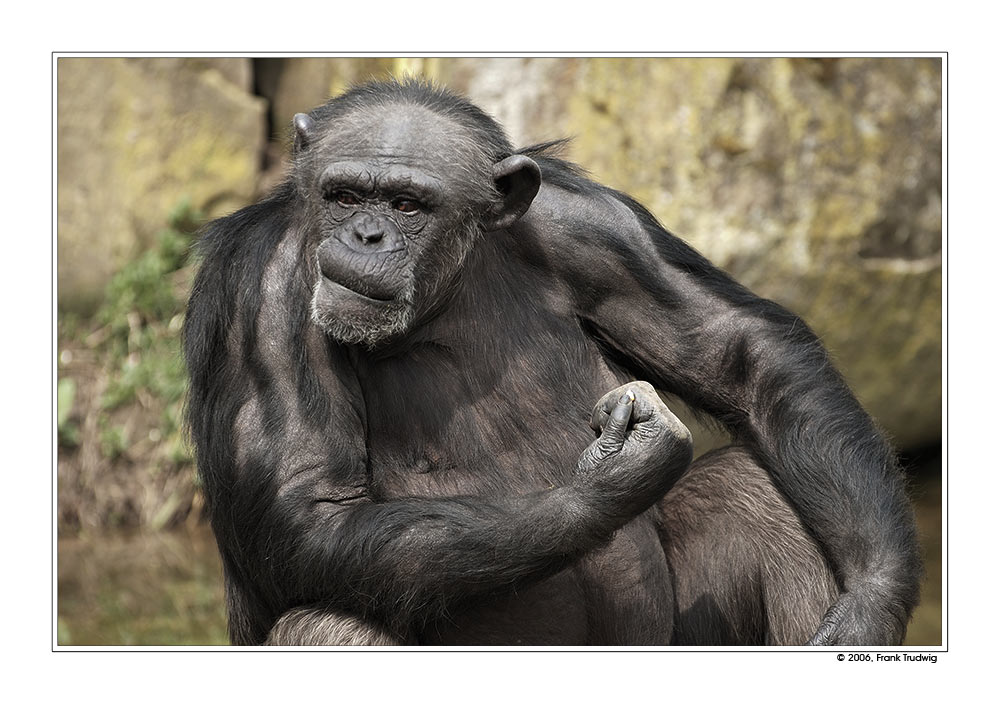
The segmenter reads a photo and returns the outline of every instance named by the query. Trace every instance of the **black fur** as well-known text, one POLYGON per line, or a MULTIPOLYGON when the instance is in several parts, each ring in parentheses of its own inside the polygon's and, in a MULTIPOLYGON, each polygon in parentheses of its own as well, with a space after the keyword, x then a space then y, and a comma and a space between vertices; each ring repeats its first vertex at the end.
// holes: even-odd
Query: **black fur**
POLYGON ((496 122, 462 99, 421 82, 365 83, 297 121, 295 172, 270 198, 209 225, 199 247, 203 258, 184 325, 190 380, 189 422, 225 572, 231 639, 236 644, 539 644, 802 643, 900 643, 914 605, 920 568, 913 521, 892 452, 801 319, 746 290, 660 226, 649 212, 627 196, 601 186, 555 155, 559 142, 515 151, 496 122), (691 468, 688 433, 639 376, 728 428, 739 447, 700 458, 691 468), (415 212, 405 185, 423 175, 432 186, 415 212), (380 330, 367 329, 362 310, 379 314, 395 306, 380 330))

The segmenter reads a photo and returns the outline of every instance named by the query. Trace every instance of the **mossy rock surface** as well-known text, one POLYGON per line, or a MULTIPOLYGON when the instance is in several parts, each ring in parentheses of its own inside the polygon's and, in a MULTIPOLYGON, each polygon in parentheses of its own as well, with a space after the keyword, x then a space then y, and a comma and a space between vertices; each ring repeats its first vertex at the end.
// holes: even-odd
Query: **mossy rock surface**
POLYGON ((58 160, 58 276, 60 309, 87 313, 96 309, 106 284, 115 272, 155 242, 155 236, 181 200, 210 215, 220 215, 242 206, 254 196, 266 134, 265 101, 248 93, 252 85, 249 59, 60 58, 58 62, 57 152, 58 160))

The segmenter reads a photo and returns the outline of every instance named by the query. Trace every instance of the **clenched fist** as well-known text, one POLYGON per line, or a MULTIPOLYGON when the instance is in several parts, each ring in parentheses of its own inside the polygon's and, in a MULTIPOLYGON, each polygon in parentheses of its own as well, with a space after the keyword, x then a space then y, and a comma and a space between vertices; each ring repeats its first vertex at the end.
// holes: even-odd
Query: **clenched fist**
POLYGON ((660 399, 651 385, 645 382, 631 382, 608 393, 595 405, 590 425, 600 435, 582 454, 578 463, 574 483, 590 501, 592 506, 613 520, 617 528, 652 505, 670 489, 692 460, 692 440, 690 432, 660 399))

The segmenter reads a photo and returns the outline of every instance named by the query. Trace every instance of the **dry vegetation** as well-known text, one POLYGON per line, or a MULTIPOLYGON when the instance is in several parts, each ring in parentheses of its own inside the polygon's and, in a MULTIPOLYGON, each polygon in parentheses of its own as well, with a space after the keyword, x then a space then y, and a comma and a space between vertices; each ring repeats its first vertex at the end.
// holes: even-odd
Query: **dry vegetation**
POLYGON ((82 530, 130 526, 158 529, 198 518, 201 511, 191 450, 183 431, 183 408, 186 380, 180 342, 184 307, 193 271, 190 249, 199 216, 184 205, 173 213, 169 226, 160 233, 157 245, 124 267, 109 283, 103 304, 92 318, 61 314, 58 321, 59 353, 58 408, 58 519, 61 535, 82 530))

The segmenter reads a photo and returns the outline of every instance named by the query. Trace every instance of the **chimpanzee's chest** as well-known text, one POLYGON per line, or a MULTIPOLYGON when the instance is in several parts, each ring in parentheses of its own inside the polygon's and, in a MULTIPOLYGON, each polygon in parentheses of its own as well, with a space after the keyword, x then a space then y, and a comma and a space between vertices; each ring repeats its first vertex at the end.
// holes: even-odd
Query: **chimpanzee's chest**
MULTIPOLYGON (((545 334, 528 324, 500 340, 473 339, 465 345, 425 345, 359 368, 359 381, 365 404, 369 489, 375 501, 405 496, 480 496, 500 499, 569 483, 580 454, 596 437, 588 424, 595 402, 625 380, 610 369, 594 343, 574 323, 563 325, 551 318, 545 321, 545 334)), ((592 643, 668 643, 672 626, 672 601, 668 569, 651 518, 644 514, 619 531, 609 543, 587 555, 573 566, 546 579, 474 605, 470 610, 427 625, 419 636, 422 643, 550 645, 592 643)))
POLYGON ((370 490, 377 499, 400 496, 509 495, 564 484, 571 475, 580 454, 595 437, 588 424, 592 408, 601 395, 618 384, 594 346, 576 329, 561 331, 570 339, 554 340, 550 348, 515 335, 503 340, 474 340, 465 346, 428 345, 412 349, 404 356, 382 359, 359 372, 366 411, 366 429, 370 490))

